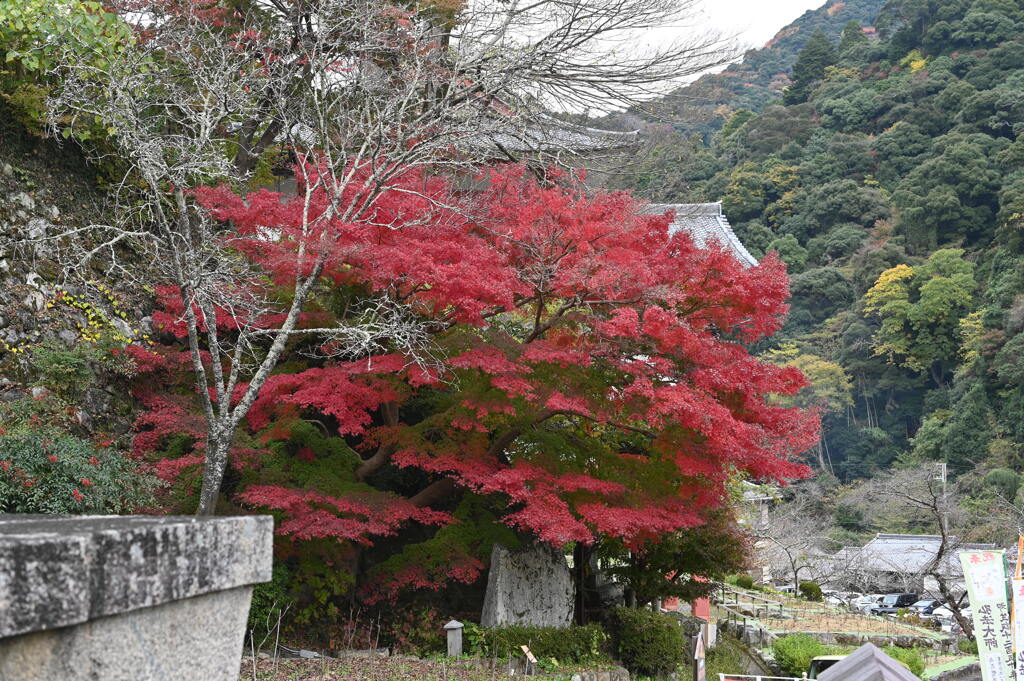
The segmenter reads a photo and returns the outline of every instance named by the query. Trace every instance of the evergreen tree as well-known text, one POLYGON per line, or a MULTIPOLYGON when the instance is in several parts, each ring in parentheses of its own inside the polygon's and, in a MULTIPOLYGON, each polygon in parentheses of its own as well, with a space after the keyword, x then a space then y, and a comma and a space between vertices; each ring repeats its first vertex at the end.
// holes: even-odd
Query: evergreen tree
POLYGON ((867 42, 867 39, 863 32, 862 27, 858 21, 850 20, 844 27, 841 33, 839 48, 839 53, 843 53, 852 46, 867 42))
POLYGON ((788 105, 797 104, 807 101, 811 88, 814 83, 823 79, 827 67, 836 64, 838 57, 835 48, 820 28, 815 33, 800 53, 793 67, 793 83, 786 91, 784 97, 784 103, 788 105))

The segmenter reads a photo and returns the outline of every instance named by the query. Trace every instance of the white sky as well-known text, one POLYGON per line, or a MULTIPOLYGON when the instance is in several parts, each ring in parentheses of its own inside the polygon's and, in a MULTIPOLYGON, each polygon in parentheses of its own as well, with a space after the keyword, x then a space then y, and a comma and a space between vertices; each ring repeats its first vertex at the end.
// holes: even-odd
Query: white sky
POLYGON ((752 47, 759 47, 773 37, 777 31, 790 23, 807 10, 817 8, 824 4, 826 0, 704 0, 704 13, 709 24, 725 32, 738 34, 740 40, 752 47))

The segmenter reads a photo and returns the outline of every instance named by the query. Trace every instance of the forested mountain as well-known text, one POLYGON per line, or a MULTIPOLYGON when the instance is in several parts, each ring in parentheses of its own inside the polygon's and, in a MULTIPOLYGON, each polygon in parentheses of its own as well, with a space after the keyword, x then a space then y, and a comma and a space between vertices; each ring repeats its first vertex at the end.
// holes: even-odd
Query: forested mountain
POLYGON ((721 200, 740 237, 757 256, 777 250, 792 275, 792 310, 784 331, 762 350, 780 362, 800 366, 815 384, 803 399, 824 409, 824 431, 818 466, 845 482, 870 475, 901 460, 946 462, 952 476, 999 479, 1003 488, 1016 489, 1024 451, 1024 113, 1024 3, 1011 0, 889 0, 877 18, 879 41, 849 29, 840 41, 806 46, 797 59, 803 63, 783 100, 754 113, 738 110, 709 144, 676 136, 672 150, 649 157, 632 187, 665 200, 721 200))
POLYGON ((645 117, 649 120, 671 120, 675 130, 687 134, 696 133, 709 139, 735 111, 743 109, 758 111, 778 98, 789 83, 788 75, 799 52, 819 30, 832 41, 838 41, 841 33, 848 22, 854 21, 869 28, 885 0, 829 0, 822 7, 808 11, 781 30, 763 47, 747 51, 740 63, 731 64, 721 72, 707 75, 675 91, 652 107, 645 117))

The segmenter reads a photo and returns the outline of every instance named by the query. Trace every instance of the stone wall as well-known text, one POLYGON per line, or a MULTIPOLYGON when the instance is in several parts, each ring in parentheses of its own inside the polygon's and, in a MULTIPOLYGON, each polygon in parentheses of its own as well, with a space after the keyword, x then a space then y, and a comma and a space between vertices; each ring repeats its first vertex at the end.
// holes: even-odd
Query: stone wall
POLYGON ((7 681, 87 681, 237 681, 252 585, 270 580, 272 557, 272 519, 266 516, 219 518, 111 516, 7 516, 0 516, 0 679, 7 681))

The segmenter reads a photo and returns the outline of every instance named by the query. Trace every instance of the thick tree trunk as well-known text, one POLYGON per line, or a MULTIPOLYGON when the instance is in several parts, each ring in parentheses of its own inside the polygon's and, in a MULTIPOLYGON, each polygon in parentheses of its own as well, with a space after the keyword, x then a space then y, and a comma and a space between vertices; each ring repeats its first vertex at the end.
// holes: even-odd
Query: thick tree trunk
POLYGON ((229 440, 218 438, 208 442, 201 493, 196 515, 206 516, 214 514, 228 460, 229 440))

